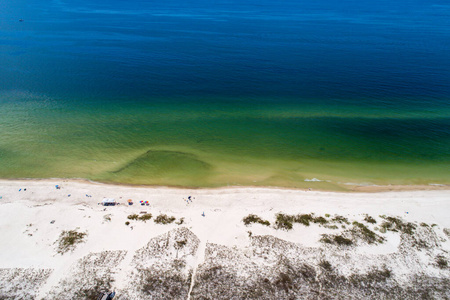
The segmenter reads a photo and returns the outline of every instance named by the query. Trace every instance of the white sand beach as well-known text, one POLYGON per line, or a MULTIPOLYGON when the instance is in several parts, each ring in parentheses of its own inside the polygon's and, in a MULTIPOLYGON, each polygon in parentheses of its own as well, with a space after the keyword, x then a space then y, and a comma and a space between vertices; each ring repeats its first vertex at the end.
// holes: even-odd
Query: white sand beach
MULTIPOLYGON (((401 288, 410 277, 422 275, 439 280, 438 286, 447 284, 450 277, 448 265, 440 265, 435 261, 448 262, 450 247, 450 190, 430 190, 365 193, 341 193, 269 188, 236 187, 213 189, 185 189, 111 185, 73 180, 1 180, 0 186, 0 295, 7 298, 59 299, 63 288, 68 295, 78 295, 76 299, 89 299, 85 291, 95 289, 116 290, 118 299, 157 299, 170 297, 182 299, 207 299, 200 281, 208 280, 211 262, 220 262, 217 249, 227 249, 238 256, 221 265, 234 275, 251 281, 252 270, 271 268, 277 264, 270 256, 280 257, 281 253, 261 254, 258 237, 275 238, 283 243, 287 259, 293 261, 301 254, 317 279, 323 270, 317 264, 325 260, 335 267, 334 272, 343 278, 356 274, 365 274, 378 265, 390 269, 389 283, 401 288), (182 280, 179 290, 171 291, 171 296, 150 293, 165 289, 154 285, 141 289, 142 269, 154 274, 162 262, 182 260, 182 267, 173 269, 182 280), (323 234, 331 235, 347 231, 348 238, 354 221, 362 223, 384 241, 372 243, 356 237, 351 248, 322 242, 323 234), (327 224, 311 222, 310 226, 294 223, 292 230, 276 229, 276 213, 292 215, 309 214, 325 217, 327 224), (61 254, 57 250, 60 233, 70 230, 86 233, 81 243, 74 245, 74 249, 61 254), (400 229, 380 232, 383 215, 397 218, 406 224, 413 224, 415 231, 412 239, 400 229), (89 287, 89 283, 68 284, 72 279, 102 273, 109 282, 106 286, 89 287), (242 220, 251 213, 270 222, 270 227, 259 224, 245 225, 242 220), (155 224, 154 219, 161 214, 176 217, 171 224, 155 224), (151 213, 153 218, 146 221, 128 220, 128 216, 134 214, 140 215, 151 213), (98 204, 105 198, 114 198, 121 205, 104 207, 98 204), (102 257, 102 263, 80 267, 80 262, 87 263, 94 256, 102 257), (168 242, 158 251, 154 247, 163 236, 168 242), (424 244, 420 248, 405 250, 406 245, 415 245, 414 240, 424 244), (348 219, 347 223, 332 221, 335 215, 348 219), (373 217, 376 223, 364 222, 367 215, 373 217), (175 236, 182 236, 182 240, 170 240, 171 233, 175 236), (140 206, 140 200, 148 201, 149 205, 140 206), (127 199, 133 199, 134 205, 127 205, 127 199), (235 270, 240 263, 243 269, 235 270)), ((253 298, 276 297, 282 299, 300 295, 294 279, 289 279, 291 288, 283 285, 278 291, 256 293, 253 298)), ((274 287, 280 282, 268 275, 268 279, 274 287)), ((226 299, 227 295, 213 293, 211 297, 226 299)), ((330 296, 322 285, 318 293, 330 296)), ((243 287, 239 286, 234 292, 240 297, 243 287)), ((277 275, 273 268, 268 273, 277 275)))

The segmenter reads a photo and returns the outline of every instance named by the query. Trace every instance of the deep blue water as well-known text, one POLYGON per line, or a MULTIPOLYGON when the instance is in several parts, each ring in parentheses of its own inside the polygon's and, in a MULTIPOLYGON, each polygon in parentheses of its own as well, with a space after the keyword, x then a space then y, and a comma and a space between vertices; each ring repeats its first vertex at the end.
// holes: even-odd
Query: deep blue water
POLYGON ((225 96, 245 98, 265 96, 323 101, 352 101, 382 104, 391 101, 432 105, 448 105, 450 92, 450 4, 446 1, 282 1, 178 1, 19 1, 2 1, 0 12, 1 25, 0 88, 4 90, 18 89, 58 96, 87 97, 118 97, 146 99, 157 96, 186 96, 190 97, 225 96))

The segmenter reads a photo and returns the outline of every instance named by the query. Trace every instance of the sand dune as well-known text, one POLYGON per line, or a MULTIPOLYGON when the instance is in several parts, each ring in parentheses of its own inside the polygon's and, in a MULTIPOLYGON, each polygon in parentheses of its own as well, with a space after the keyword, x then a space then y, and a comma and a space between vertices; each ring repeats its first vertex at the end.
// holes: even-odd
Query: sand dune
POLYGON ((103 290, 116 290, 118 299, 210 299, 251 298, 255 299, 324 298, 337 297, 337 293, 353 299, 382 298, 394 291, 397 299, 407 299, 418 293, 434 298, 450 297, 447 289, 450 278, 449 260, 450 242, 450 192, 446 190, 401 191, 370 193, 339 193, 267 188, 178 189, 158 187, 134 187, 54 179, 50 180, 0 180, 0 299, 60 299, 65 295, 75 299, 91 299, 103 290), (79 233, 80 241, 61 251, 62 232, 79 233), (251 214, 269 222, 269 226, 257 223, 245 225, 242 219, 251 214), (122 204, 112 207, 97 205, 103 198, 113 198, 122 204), (170 224, 154 223, 161 214, 175 219, 170 224), (292 229, 287 229, 280 220, 292 222, 292 229), (140 200, 149 201, 149 206, 138 205, 140 200), (125 204, 129 198, 135 202, 132 206, 125 204), (140 220, 146 214, 152 219, 140 220), (276 222, 278 212, 282 214, 276 222))

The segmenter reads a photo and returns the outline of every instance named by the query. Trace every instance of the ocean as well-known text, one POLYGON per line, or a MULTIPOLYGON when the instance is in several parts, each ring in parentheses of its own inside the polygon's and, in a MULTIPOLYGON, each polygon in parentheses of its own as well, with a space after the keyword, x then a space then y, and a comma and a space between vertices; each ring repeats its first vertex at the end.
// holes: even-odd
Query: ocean
POLYGON ((350 184, 376 185, 387 184, 450 184, 450 4, 441 0, 381 1, 282 1, 154 1, 19 0, 1 2, 0 10, 0 178, 80 178, 104 182, 190 187, 245 186, 272 186, 342 190, 350 184))

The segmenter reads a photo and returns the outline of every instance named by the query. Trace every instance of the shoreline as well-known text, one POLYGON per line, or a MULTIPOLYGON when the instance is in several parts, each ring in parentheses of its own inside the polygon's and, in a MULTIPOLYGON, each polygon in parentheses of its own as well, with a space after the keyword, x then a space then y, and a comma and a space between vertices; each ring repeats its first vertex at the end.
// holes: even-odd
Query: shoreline
POLYGON ((242 189, 250 188, 259 189, 285 190, 302 191, 314 191, 336 193, 368 193, 389 192, 394 191, 398 192, 409 191, 423 191, 450 190, 450 184, 419 184, 407 185, 401 184, 373 185, 343 184, 349 189, 343 190, 331 190, 316 188, 315 189, 313 181, 310 188, 299 188, 295 187, 273 186, 243 185, 235 185, 212 187, 199 187, 181 186, 159 185, 131 184, 127 183, 107 182, 98 181, 81 178, 0 178, 0 185, 4 182, 57 182, 73 182, 96 185, 111 186, 141 188, 169 189, 182 190, 211 190, 242 189))

